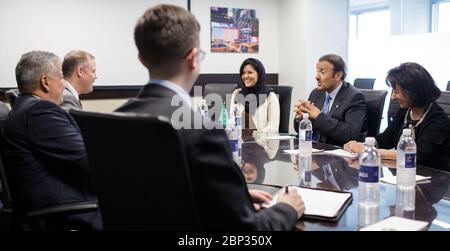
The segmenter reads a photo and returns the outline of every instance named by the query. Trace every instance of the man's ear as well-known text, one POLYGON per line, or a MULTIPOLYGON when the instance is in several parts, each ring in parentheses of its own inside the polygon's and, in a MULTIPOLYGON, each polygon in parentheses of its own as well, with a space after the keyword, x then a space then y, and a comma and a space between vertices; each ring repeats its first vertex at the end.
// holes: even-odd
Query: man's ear
POLYGON ((339 72, 335 73, 335 77, 334 75, 336 81, 344 80, 343 78, 342 80, 343 74, 343 72, 341 71, 337 71, 339 72))
POLYGON ((84 70, 83 65, 82 67, 81 65, 76 68, 76 73, 78 78, 81 78, 84 72, 84 70))
POLYGON ((185 59, 189 70, 194 70, 198 65, 197 56, 198 52, 198 48, 192 48, 188 54, 187 55, 185 59))
POLYGON ((139 52, 138 57, 139 59, 142 64, 148 69, 149 67, 148 63, 146 63, 146 62, 143 58, 141 54, 139 52))
POLYGON ((40 80, 40 86, 41 90, 45 93, 48 93, 50 91, 50 87, 48 83, 48 77, 45 75, 43 75, 40 80))

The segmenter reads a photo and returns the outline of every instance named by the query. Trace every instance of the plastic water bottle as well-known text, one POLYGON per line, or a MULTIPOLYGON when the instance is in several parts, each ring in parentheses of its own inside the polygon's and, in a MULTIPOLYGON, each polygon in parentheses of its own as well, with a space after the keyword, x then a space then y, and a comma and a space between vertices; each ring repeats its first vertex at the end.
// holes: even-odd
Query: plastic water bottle
POLYGON ((379 202, 380 198, 379 189, 379 176, 380 156, 375 146, 376 142, 374 138, 368 137, 365 141, 365 147, 359 158, 360 167, 359 172, 358 197, 358 223, 359 227, 362 227, 373 224, 379 220, 379 202))
POLYGON ((416 145, 411 135, 411 129, 404 129, 401 137, 397 146, 397 176, 396 209, 396 215, 403 216, 403 211, 411 211, 415 210, 415 194, 416 178, 415 180, 416 172, 416 145))
POLYGON ((241 159, 242 157, 242 112, 237 103, 237 101, 235 101, 234 111, 232 111, 232 117, 234 117, 235 125, 236 131, 237 129, 238 145, 238 154, 241 159))
POLYGON ((208 117, 209 111, 209 109, 205 99, 203 99, 201 100, 200 109, 201 113, 203 117, 208 117))
POLYGON ((233 159, 234 159, 236 163, 240 164, 241 160, 239 153, 239 146, 238 133, 235 126, 235 122, 233 119, 229 119, 227 123, 226 131, 230 145, 232 151, 233 159))
POLYGON ((313 136, 312 124, 309 118, 309 114, 305 113, 304 112, 302 121, 299 124, 299 174, 301 181, 300 185, 307 186, 311 186, 312 174, 312 134, 313 136))

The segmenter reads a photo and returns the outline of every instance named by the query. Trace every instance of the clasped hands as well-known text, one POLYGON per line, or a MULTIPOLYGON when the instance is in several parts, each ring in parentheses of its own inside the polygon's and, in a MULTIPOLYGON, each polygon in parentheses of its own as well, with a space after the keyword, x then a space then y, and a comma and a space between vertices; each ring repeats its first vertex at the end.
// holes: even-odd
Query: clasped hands
POLYGON ((322 111, 318 108, 315 105, 315 104, 310 101, 299 100, 295 105, 294 107, 294 111, 296 114, 296 118, 298 119, 302 119, 303 116, 301 115, 304 113, 308 113, 310 119, 316 119, 322 111))

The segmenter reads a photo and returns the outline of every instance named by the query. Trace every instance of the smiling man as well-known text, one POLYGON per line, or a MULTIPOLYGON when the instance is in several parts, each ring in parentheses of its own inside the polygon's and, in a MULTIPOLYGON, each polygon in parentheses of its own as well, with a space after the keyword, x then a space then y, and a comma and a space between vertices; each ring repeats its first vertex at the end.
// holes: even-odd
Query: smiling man
POLYGON ((342 145, 350 140, 361 140, 366 130, 366 108, 364 96, 360 91, 345 81, 346 73, 346 64, 340 56, 332 54, 328 54, 320 58, 316 66, 316 73, 317 87, 310 95, 308 101, 300 100, 296 103, 294 110, 296 114, 294 121, 294 128, 298 133, 298 125, 302 118, 302 113, 308 113, 313 125, 313 139, 319 142, 342 146, 342 145))

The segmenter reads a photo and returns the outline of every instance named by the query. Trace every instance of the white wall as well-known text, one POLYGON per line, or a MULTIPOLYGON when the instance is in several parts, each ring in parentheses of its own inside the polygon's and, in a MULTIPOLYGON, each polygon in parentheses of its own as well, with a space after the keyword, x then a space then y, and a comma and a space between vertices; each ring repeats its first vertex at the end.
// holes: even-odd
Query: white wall
POLYGON ((82 49, 93 53, 97 58, 97 85, 145 84, 148 77, 146 72, 137 59, 137 52, 133 39, 133 29, 138 18, 151 5, 151 1, 145 0, 131 0, 126 2, 119 0, 21 0, 0 0, 0 87, 12 87, 16 85, 14 70, 17 63, 23 53, 33 50, 46 50, 51 51, 63 57, 65 53, 73 49, 82 49))
POLYGON ((201 42, 201 46, 207 53, 205 60, 202 65, 201 73, 239 73, 239 67, 244 60, 249 57, 254 57, 262 61, 265 66, 267 73, 275 73, 279 72, 278 55, 279 48, 278 43, 278 14, 277 10, 279 1, 267 0, 212 0, 208 1, 200 0, 191 0, 191 10, 201 24, 201 32, 200 36, 201 42), (259 20, 259 37, 260 41, 259 48, 259 53, 255 54, 212 53, 210 49, 210 33, 211 29, 210 24, 210 7, 221 7, 240 8, 255 9, 257 17, 259 20))
MULTIPOLYGON (((159 3, 168 3, 186 7, 187 0, 132 0, 128 1, 114 0, 12 0, 0 0, 0 68, 0 87, 12 87, 16 86, 14 71, 15 66, 23 53, 33 50, 46 50, 54 52, 62 57, 69 51, 73 49, 82 49, 93 53, 97 59, 97 71, 98 79, 95 85, 110 85, 145 84, 148 78, 146 70, 137 59, 137 52, 133 39, 133 29, 137 20, 147 8, 159 3)), ((198 19, 202 26, 201 37, 201 44, 205 51, 210 52, 210 6, 248 8, 255 9, 260 20, 260 53, 253 54, 208 53, 203 65, 201 73, 237 73, 240 65, 246 57, 255 57, 264 62, 268 73, 278 73, 278 36, 277 1, 269 0, 249 0, 245 1, 231 0, 214 1, 192 0, 191 5, 192 12, 198 19)))
MULTIPOLYGON (((292 103, 299 99, 307 99, 311 91, 316 87, 315 72, 315 66, 319 58, 325 54, 334 53, 342 56, 345 61, 347 61, 348 47, 348 0, 278 0, 279 32, 279 42, 280 46, 279 61, 279 83, 283 85, 290 85, 294 86, 292 103)), ((293 120, 293 112, 290 119, 293 120)))

